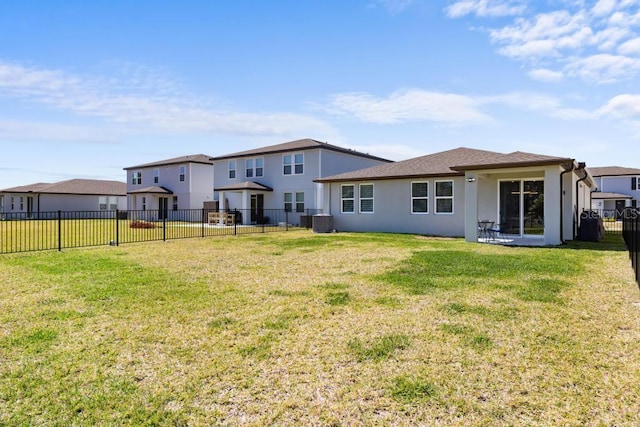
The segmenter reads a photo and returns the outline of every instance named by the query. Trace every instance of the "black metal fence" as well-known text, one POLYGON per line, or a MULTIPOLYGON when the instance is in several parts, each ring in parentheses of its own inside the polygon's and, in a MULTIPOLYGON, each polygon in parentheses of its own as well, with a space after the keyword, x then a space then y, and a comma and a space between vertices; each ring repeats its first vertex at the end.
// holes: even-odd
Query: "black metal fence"
POLYGON ((288 231, 292 227, 301 227, 312 228, 312 216, 321 211, 308 209, 304 212, 288 212, 282 209, 236 210, 222 212, 206 209, 180 209, 164 211, 66 211, 44 212, 30 214, 20 213, 0 213, 0 254, 105 245, 118 245, 127 243, 177 239, 288 231))
POLYGON ((630 259, 635 273, 636 281, 640 287, 640 214, 637 208, 626 208, 623 217, 623 237, 629 252, 630 259))
POLYGON ((622 234, 623 230, 623 222, 624 210, 610 209, 594 209, 590 210, 584 210, 580 215, 576 222, 575 220, 576 227, 575 234, 578 235, 578 231, 583 219, 593 219, 597 218, 602 220, 605 233, 610 234, 622 234))

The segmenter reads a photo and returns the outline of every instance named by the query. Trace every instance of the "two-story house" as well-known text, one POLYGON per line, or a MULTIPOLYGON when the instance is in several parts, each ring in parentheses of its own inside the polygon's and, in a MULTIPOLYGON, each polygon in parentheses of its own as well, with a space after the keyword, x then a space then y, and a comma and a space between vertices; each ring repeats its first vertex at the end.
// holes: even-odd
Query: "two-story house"
POLYGON ((202 154, 197 154, 178 157, 124 168, 127 173, 127 193, 129 210, 134 210, 148 212, 143 216, 149 220, 178 219, 187 219, 186 209, 202 209, 205 202, 213 202, 213 163, 209 160, 210 156, 202 154))
POLYGON ((85 179, 71 179, 54 183, 37 183, 0 190, 0 218, 10 219, 27 218, 39 218, 43 219, 56 217, 57 211, 74 212, 79 216, 101 215, 110 211, 115 214, 116 210, 126 210, 126 183, 117 181, 85 179))
POLYGON ((310 139, 301 139, 288 142, 211 158, 214 165, 215 194, 221 210, 238 210, 243 213, 241 222, 245 224, 266 222, 269 214, 266 210, 279 210, 288 212, 287 221, 293 224, 299 224, 301 215, 318 214, 324 203, 320 184, 313 181, 328 176, 387 163, 392 161, 368 154, 310 139))
POLYGON ((624 207, 640 207, 640 169, 615 166, 608 166, 606 167, 589 167, 589 172, 594 179, 597 190, 591 194, 591 208, 601 212, 606 216, 610 216, 621 217, 624 207))

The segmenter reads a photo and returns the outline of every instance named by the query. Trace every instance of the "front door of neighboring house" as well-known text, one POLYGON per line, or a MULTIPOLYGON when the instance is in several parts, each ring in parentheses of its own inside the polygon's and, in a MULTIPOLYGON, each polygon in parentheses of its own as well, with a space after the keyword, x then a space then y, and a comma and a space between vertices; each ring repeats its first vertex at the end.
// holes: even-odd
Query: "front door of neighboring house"
POLYGON ((168 214, 168 198, 166 197, 160 197, 159 200, 159 205, 158 218, 159 220, 163 220, 167 218, 168 214))
POLYGON ((33 206, 34 208, 33 201, 33 197, 31 196, 27 196, 27 215, 28 217, 32 217, 33 213, 33 206))
POLYGON ((615 203, 615 220, 622 219, 623 213, 626 205, 626 201, 624 200, 616 200, 615 203))
POLYGON ((520 236, 527 235, 544 235, 544 179, 528 179, 526 180, 507 180, 499 181, 499 225, 502 233, 520 236))
POLYGON ((251 222, 254 223, 260 223, 258 224, 264 223, 264 194, 251 194, 251 222))

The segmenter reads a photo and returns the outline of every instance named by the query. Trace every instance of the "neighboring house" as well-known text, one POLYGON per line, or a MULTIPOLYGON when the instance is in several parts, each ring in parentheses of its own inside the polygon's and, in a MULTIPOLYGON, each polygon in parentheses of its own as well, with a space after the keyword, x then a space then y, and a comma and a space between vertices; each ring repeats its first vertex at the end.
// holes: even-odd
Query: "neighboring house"
POLYGON ((591 194, 591 209, 597 210, 602 212, 606 215, 613 215, 617 218, 621 217, 622 212, 625 207, 640 207, 640 169, 614 166, 606 167, 588 167, 589 172, 594 179, 596 191, 591 194))
POLYGON ((479 220, 493 220, 500 228, 500 235, 529 240, 533 244, 555 245, 575 237, 578 214, 589 201, 589 194, 593 183, 583 164, 577 164, 573 159, 518 152, 506 154, 467 148, 459 148, 407 160, 317 179, 323 186, 324 212, 332 215, 334 228, 341 231, 374 231, 446 236, 465 236, 467 241, 478 241, 479 220))
POLYGON ((295 224, 300 223, 301 215, 318 213, 324 203, 320 184, 314 183, 316 179, 340 173, 388 163, 391 161, 382 158, 310 139, 301 139, 283 143, 211 158, 214 164, 215 178, 215 190, 220 209, 229 210, 237 209, 247 213, 250 209, 251 215, 243 215, 242 220, 244 224, 260 221, 265 210, 271 209, 286 210, 288 214, 288 222, 295 224))
POLYGON ((185 210, 204 209, 204 202, 213 202, 213 163, 209 160, 210 156, 202 154, 195 154, 123 168, 127 171, 127 190, 129 210, 144 211, 144 218, 151 220, 176 219, 188 219, 192 217, 185 210))
POLYGON ((0 190, 0 214, 5 218, 45 218, 54 217, 58 210, 63 211, 85 212, 127 210, 126 183, 117 181, 82 179, 72 179, 55 183, 39 183, 0 190))

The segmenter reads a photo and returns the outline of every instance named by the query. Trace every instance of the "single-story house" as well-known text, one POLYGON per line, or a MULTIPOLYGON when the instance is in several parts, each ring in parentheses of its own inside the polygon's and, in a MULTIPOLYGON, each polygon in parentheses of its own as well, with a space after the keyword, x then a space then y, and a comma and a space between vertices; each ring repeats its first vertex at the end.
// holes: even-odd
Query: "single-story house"
POLYGON ((64 211, 85 212, 127 210, 126 183, 118 181, 86 179, 71 179, 55 183, 37 183, 0 190, 0 213, 4 219, 21 218, 52 218, 57 211, 64 211))
POLYGON ((323 184, 324 202, 323 211, 331 215, 334 229, 341 231, 369 231, 464 237, 468 241, 478 241, 479 223, 485 221, 495 223, 494 228, 500 236, 530 244, 557 245, 576 236, 580 212, 588 206, 593 182, 584 165, 570 158, 515 152, 506 154, 463 147, 415 158, 321 178, 314 180, 323 184))

